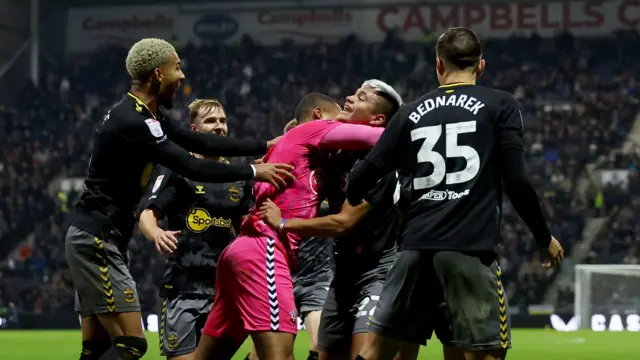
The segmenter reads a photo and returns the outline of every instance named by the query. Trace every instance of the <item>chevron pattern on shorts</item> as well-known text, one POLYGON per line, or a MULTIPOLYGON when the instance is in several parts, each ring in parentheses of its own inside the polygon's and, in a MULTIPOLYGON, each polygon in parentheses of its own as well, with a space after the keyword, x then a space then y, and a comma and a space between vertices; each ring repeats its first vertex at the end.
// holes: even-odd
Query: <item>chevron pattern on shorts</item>
POLYGON ((270 312, 270 327, 272 331, 278 331, 279 329, 280 318, 275 275, 275 240, 267 237, 266 262, 266 267, 267 283, 270 312))

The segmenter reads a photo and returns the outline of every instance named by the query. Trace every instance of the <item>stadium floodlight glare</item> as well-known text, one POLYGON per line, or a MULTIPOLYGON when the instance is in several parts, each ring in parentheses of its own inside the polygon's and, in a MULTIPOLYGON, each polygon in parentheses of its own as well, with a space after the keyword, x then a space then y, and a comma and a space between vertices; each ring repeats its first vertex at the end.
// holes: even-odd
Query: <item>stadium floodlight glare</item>
POLYGON ((640 265, 605 264, 601 265, 590 265, 580 264, 575 266, 574 314, 580 318, 580 329, 592 329, 592 315, 597 314, 640 314, 640 265))

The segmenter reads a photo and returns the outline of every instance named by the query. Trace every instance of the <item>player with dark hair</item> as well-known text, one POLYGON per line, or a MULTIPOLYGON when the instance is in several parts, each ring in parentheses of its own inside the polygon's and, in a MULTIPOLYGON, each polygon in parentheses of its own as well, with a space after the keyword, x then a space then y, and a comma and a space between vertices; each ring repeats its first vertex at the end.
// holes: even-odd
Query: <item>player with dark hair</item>
MULTIPOLYGON (((161 319, 159 333, 161 354, 169 359, 182 360, 192 359, 201 335, 201 329, 213 304, 215 280, 215 268, 219 255, 235 236, 242 217, 247 214, 252 202, 251 184, 246 181, 226 183, 213 183, 195 182, 161 167, 139 221, 139 228, 148 239, 154 241, 157 250, 167 256, 160 293, 162 300, 161 319), (159 227, 158 222, 166 217, 168 221, 168 231, 159 227)), ((223 106, 216 100, 195 100, 189 107, 192 130, 224 136, 228 134, 227 119, 223 106)), ((226 159, 218 156, 217 161, 228 163, 226 159)), ((204 156, 194 155, 200 159, 204 156)))
MULTIPOLYGON (((216 286, 216 297, 213 308, 203 329, 203 335, 196 353, 196 359, 230 359, 247 337, 251 335, 259 360, 280 360, 292 357, 294 337, 297 332, 297 313, 293 290, 291 271, 297 268, 298 249, 301 238, 293 234, 280 236, 260 219, 258 210, 254 207, 242 225, 240 235, 223 251, 218 262, 216 286)), ((311 104, 307 107, 314 120, 295 127, 285 134, 275 146, 263 158, 265 162, 284 162, 294 165, 295 181, 284 190, 279 190, 270 185, 256 184, 253 190, 258 207, 268 199, 273 200, 287 216, 305 218, 316 217, 323 195, 317 181, 315 170, 326 165, 329 154, 337 150, 369 150, 375 143, 383 130, 363 125, 349 124, 323 119, 336 117, 341 110, 339 104, 322 94, 309 94, 302 101, 311 104)))
MULTIPOLYGON (((318 340, 320 359, 354 359, 366 341, 370 320, 374 312, 386 277, 397 255, 396 240, 400 229, 399 202, 401 197, 400 184, 396 171, 383 176, 372 191, 368 192, 363 203, 353 207, 341 197, 341 211, 337 214, 310 219, 282 218, 280 209, 271 201, 264 202, 261 209, 261 218, 275 229, 280 229, 283 234, 293 233, 303 237, 335 237, 335 274, 322 312, 318 340)), ((369 80, 353 95, 348 97, 344 112, 337 117, 344 119, 357 118, 382 120, 375 125, 385 127, 402 103, 399 95, 384 83, 378 80, 369 80), (388 97, 374 95, 376 91, 392 95, 388 97)), ((404 349, 398 359, 416 359, 420 346, 414 345, 404 349)), ((323 243, 327 240, 317 239, 313 241, 323 243)))
POLYGON ((510 94, 476 85, 476 80, 485 68, 480 40, 472 30, 465 28, 452 28, 439 37, 436 47, 436 67, 440 88, 403 107, 394 118, 376 146, 352 172, 348 184, 348 202, 357 207, 380 178, 397 169, 412 179, 411 204, 398 258, 389 274, 371 323, 372 333, 357 359, 391 359, 404 343, 420 343, 431 336, 432 328, 425 329, 425 324, 430 324, 445 347, 445 358, 490 359, 503 359, 511 344, 507 298, 502 284, 497 252, 499 243, 502 206, 502 182, 516 210, 531 230, 539 246, 547 251, 549 258, 548 266, 558 266, 564 255, 561 245, 550 233, 525 166, 522 117, 517 103, 510 94))
MULTIPOLYGON (((333 274, 332 253, 333 244, 331 240, 311 237, 301 240, 298 257, 298 265, 293 274, 294 296, 298 313, 303 322, 309 338, 309 353, 307 360, 318 359, 317 343, 321 312, 323 308, 333 274)), ((296 126, 313 120, 313 107, 301 106, 300 104, 297 109, 296 114, 301 121, 294 119, 285 124, 284 134, 296 126)), ((317 216, 324 216, 329 215, 331 211, 327 199, 320 204, 317 216)), ((245 358, 249 360, 258 360, 255 349, 245 358)), ((321 169, 317 168, 316 176, 321 169)), ((324 186, 319 184, 320 189, 324 186)))
POLYGON ((179 124, 167 117, 158 107, 171 107, 173 98, 184 77, 178 56, 172 45, 162 39, 143 39, 132 46, 126 58, 126 67, 132 79, 131 90, 108 111, 97 128, 94 147, 88 167, 85 189, 70 218, 70 227, 65 238, 66 256, 77 293, 76 310, 81 314, 83 347, 80 359, 133 360, 141 358, 148 349, 141 323, 140 307, 135 284, 128 270, 127 248, 135 222, 135 211, 151 175, 155 164, 161 164, 195 181, 212 182, 225 182, 254 179, 285 187, 286 181, 280 176, 291 177, 287 170, 292 166, 281 164, 265 164, 239 167, 220 163, 216 160, 195 158, 180 146, 200 154, 215 156, 235 156, 264 154, 270 144, 258 141, 233 139, 183 129, 179 124))

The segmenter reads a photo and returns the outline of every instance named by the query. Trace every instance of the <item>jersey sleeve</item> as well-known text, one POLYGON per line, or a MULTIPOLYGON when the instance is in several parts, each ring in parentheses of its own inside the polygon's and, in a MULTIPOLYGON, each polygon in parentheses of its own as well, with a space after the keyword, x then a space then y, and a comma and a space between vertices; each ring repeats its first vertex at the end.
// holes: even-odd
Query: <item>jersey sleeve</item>
POLYGON ((167 137, 161 123, 153 119, 147 119, 143 121, 126 122, 122 137, 136 145, 139 150, 146 153, 152 162, 163 165, 179 174, 196 181, 219 183, 253 179, 254 174, 251 165, 235 166, 220 163, 216 160, 204 159, 198 159, 167 137))
POLYGON ((391 171, 400 169, 404 166, 407 152, 407 148, 411 141, 410 132, 410 126, 408 118, 408 112, 412 107, 404 105, 392 119, 389 125, 380 138, 378 142, 365 159, 354 168, 349 179, 348 186, 347 197, 350 203, 355 206, 359 204, 363 199, 366 193, 373 188, 378 180, 391 171))
POLYGON ((542 248, 547 248, 551 240, 551 234, 545 219, 534 187, 528 175, 525 158, 524 150, 522 114, 516 101, 512 96, 508 95, 503 98, 497 124, 499 133, 500 158, 504 188, 516 211, 531 230, 538 245, 542 248))
POLYGON ((354 124, 339 123, 323 134, 318 143, 319 148, 327 150, 369 150, 374 146, 384 131, 384 128, 378 128, 364 125, 354 124))
POLYGON ((145 209, 149 209, 156 210, 164 216, 172 206, 178 201, 179 197, 178 191, 180 178, 175 173, 168 169, 161 167, 163 171, 159 172, 155 179, 151 189, 149 191, 149 195, 145 200, 145 209))
POLYGON ((505 94, 501 101, 497 125, 498 129, 499 143, 500 148, 504 150, 509 149, 513 150, 524 151, 524 147, 523 132, 524 130, 522 114, 518 102, 509 94, 505 94))
POLYGON ((189 151, 208 156, 243 156, 262 155, 266 153, 267 145, 265 141, 236 139, 214 134, 208 134, 189 130, 183 127, 176 121, 170 119, 166 119, 162 121, 163 128, 166 129, 167 136, 177 144, 189 151))

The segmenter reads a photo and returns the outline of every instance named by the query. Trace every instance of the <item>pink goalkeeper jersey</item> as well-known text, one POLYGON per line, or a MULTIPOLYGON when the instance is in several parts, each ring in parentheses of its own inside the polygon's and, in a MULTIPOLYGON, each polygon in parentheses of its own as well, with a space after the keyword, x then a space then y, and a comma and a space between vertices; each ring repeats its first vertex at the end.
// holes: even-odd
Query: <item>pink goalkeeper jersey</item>
POLYGON ((316 217, 321 199, 315 169, 325 166, 328 160, 330 152, 341 149, 348 150, 367 150, 373 147, 384 129, 361 125, 347 124, 329 120, 317 120, 299 125, 287 132, 265 156, 264 161, 270 163, 286 163, 294 166, 292 173, 296 179, 292 184, 282 191, 276 190, 271 184, 263 183, 258 183, 253 187, 253 192, 256 202, 254 207, 250 210, 249 217, 242 223, 241 234, 252 235, 260 234, 273 238, 278 238, 277 247, 286 254, 290 267, 295 267, 297 263, 297 255, 300 237, 291 233, 279 234, 259 219, 259 208, 266 199, 271 199, 281 210, 283 219, 298 218, 306 219, 316 217))

